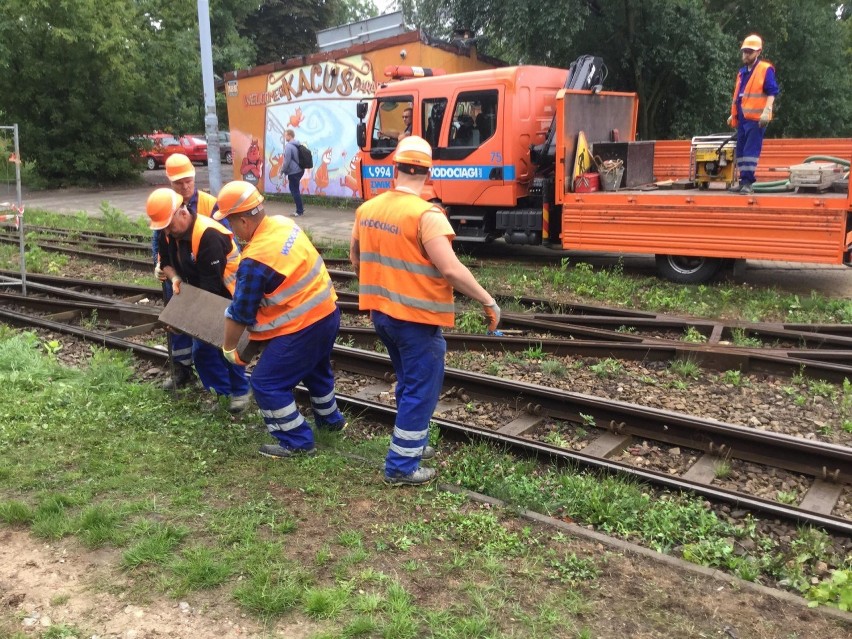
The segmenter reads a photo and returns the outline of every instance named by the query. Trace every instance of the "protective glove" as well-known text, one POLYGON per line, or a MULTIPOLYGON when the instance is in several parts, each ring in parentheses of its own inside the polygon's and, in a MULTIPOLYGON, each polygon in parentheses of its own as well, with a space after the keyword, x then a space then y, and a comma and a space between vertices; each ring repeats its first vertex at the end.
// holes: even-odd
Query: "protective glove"
POLYGON ((157 262, 154 269, 154 274, 156 278, 160 281, 166 281, 166 276, 163 270, 162 270, 159 262, 157 262))
POLYGON ((223 355, 227 361, 234 365, 239 366, 246 366, 246 362, 242 361, 236 349, 236 348, 228 350, 223 347, 222 350, 223 355))
POLYGON ((500 321, 501 317, 501 309, 495 301, 494 303, 487 305, 483 304, 483 308, 486 319, 488 323, 488 332, 491 333, 495 332, 500 321))
POLYGON ((180 286, 183 280, 179 276, 175 275, 171 279, 173 290, 174 295, 180 295, 180 286))
POLYGON ((767 105, 763 110, 759 120, 759 126, 764 128, 768 125, 772 118, 772 107, 767 105))
POLYGON ((733 121, 733 115, 729 115, 727 119, 727 123, 729 127, 734 128, 733 121))

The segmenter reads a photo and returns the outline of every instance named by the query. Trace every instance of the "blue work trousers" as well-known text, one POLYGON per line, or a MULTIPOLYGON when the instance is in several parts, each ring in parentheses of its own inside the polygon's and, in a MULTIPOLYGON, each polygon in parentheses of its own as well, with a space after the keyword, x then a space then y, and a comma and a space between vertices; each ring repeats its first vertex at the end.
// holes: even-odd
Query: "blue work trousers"
POLYGON ((192 346, 192 360, 204 388, 211 390, 220 395, 229 396, 243 396, 249 392, 249 384, 245 374, 245 367, 232 364, 223 356, 221 349, 200 340, 183 335, 191 340, 192 346))
POLYGON ((443 382, 446 348, 446 343, 440 327, 431 325, 398 320, 378 311, 373 310, 372 319, 377 333, 387 349, 395 370, 397 381, 396 391, 397 415, 389 451, 386 458, 385 471, 388 476, 407 475, 417 470, 424 449, 428 442, 429 424, 440 395, 443 382))
POLYGON ((250 378, 255 399, 270 433, 283 448, 308 450, 314 448, 314 437, 311 428, 297 407, 293 392, 298 383, 303 382, 308 391, 317 428, 337 429, 342 426, 344 419, 337 406, 334 388, 334 379, 330 358, 340 324, 340 311, 336 308, 333 313, 298 332, 273 338, 267 344, 250 378))
POLYGON ((300 182, 306 171, 302 170, 288 175, 287 174, 289 190, 294 200, 296 208, 296 214, 300 215, 304 214, 304 208, 302 198, 300 192, 300 182))
POLYGON ((764 138, 765 128, 760 127, 758 121, 744 120, 741 114, 737 130, 737 158, 736 162, 739 175, 740 184, 752 184, 756 181, 755 174, 764 138))

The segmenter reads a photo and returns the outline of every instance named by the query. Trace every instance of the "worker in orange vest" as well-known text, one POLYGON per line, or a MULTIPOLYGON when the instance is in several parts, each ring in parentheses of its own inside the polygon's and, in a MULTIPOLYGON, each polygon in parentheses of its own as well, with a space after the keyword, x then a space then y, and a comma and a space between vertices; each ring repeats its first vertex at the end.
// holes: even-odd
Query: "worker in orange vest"
MULTIPOLYGON (((231 299, 236 283, 236 275, 240 259, 239 249, 233 239, 233 233, 212 219, 189 211, 180 194, 168 188, 162 188, 154 191, 148 198, 146 211, 150 219, 149 228, 160 232, 158 250, 162 274, 172 284, 173 295, 179 295, 182 282, 186 282, 214 294, 231 299)), ((229 411, 239 413, 248 407, 250 395, 244 367, 235 365, 223 356, 220 349, 198 339, 190 338, 191 357, 203 386, 230 399, 229 411)))
POLYGON ((293 392, 301 381, 308 390, 315 423, 318 429, 340 432, 347 425, 337 406, 330 358, 340 323, 340 312, 336 304, 337 296, 322 258, 303 231, 290 218, 266 216, 262 203, 264 199, 255 186, 245 181, 233 181, 223 187, 218 198, 219 211, 213 217, 218 220, 228 219, 235 234, 244 244, 233 301, 225 312, 225 329, 222 353, 232 362, 242 364, 235 347, 246 328, 250 340, 264 343, 265 347, 251 375, 250 381, 255 399, 269 431, 277 443, 262 445, 259 454, 273 458, 287 458, 315 452, 314 435, 309 425, 298 409, 293 392))
POLYGON ((779 90, 776 80, 774 66, 770 63, 760 59, 763 47, 763 40, 755 34, 747 36, 742 44, 741 53, 744 66, 739 70, 734 90, 728 124, 737 130, 736 162, 739 175, 739 184, 730 188, 734 191, 746 194, 753 193, 753 185, 756 180, 755 173, 762 148, 765 130, 772 118, 774 102, 779 90))
POLYGON ((436 475, 435 469, 420 466, 420 460, 432 458, 436 452, 428 445, 429 426, 442 386, 446 345, 440 328, 454 326, 454 288, 482 304, 489 331, 495 331, 500 320, 500 308, 492 297, 457 258, 451 244, 455 235, 443 209, 420 198, 432 164, 432 148, 422 137, 410 135, 399 141, 393 159, 397 172, 395 187, 360 206, 357 211, 350 246, 350 259, 359 276, 359 309, 369 310, 377 333, 387 349, 397 376, 396 395, 397 415, 385 466, 385 481, 393 485, 415 485, 429 483, 436 475))
MULTIPOLYGON (((216 209, 216 197, 197 189, 195 179, 195 167, 185 154, 176 153, 169 156, 165 163, 165 170, 172 189, 181 196, 183 203, 191 214, 197 214, 209 218, 216 209)), ((194 381, 195 377, 192 366, 192 340, 190 336, 180 333, 174 332, 169 335, 174 375, 164 383, 164 388, 170 390, 188 385, 194 381)), ((167 304, 172 294, 171 282, 163 275, 158 254, 160 231, 155 229, 152 240, 152 246, 155 263, 154 275, 162 282, 164 299, 167 304)))

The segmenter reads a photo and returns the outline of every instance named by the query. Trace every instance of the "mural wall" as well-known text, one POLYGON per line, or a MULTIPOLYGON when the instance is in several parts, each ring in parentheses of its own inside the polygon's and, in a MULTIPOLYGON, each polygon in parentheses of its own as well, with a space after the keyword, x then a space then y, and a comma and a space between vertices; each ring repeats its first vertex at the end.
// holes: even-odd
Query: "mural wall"
POLYGON ((403 58, 407 64, 438 67, 454 72, 494 67, 493 61, 478 60, 476 56, 462 55, 423 43, 415 32, 395 40, 392 45, 374 46, 373 50, 338 56, 323 54, 324 59, 301 66, 262 73, 240 72, 226 77, 226 91, 234 166, 234 178, 250 181, 267 194, 289 193, 287 177, 283 170, 285 131, 292 128, 296 140, 311 151, 314 167, 306 171, 301 182, 302 194, 360 198, 360 151, 356 143, 356 103, 373 96, 380 81, 384 81, 384 67, 390 64, 400 64, 403 58))

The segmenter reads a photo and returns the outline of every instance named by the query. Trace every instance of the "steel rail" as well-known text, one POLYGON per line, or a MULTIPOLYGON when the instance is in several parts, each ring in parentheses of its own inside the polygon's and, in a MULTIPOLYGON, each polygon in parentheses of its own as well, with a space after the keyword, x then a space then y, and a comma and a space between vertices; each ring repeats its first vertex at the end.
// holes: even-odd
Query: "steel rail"
MULTIPOLYGON (((527 454, 539 454, 563 463, 576 464, 613 474, 618 473, 655 485, 678 491, 684 491, 700 495, 706 498, 765 513, 772 516, 820 527, 852 537, 852 522, 842 518, 826 515, 744 494, 737 491, 728 490, 650 470, 641 469, 619 462, 557 447, 522 437, 505 434, 440 418, 433 417, 431 421, 444 431, 469 440, 479 440, 520 450, 527 454)), ((392 425, 397 411, 392 407, 369 400, 338 394, 336 400, 351 412, 369 413, 371 417, 392 425)), ((300 389, 306 398, 308 391, 300 389)))
POLYGON ((71 325, 61 322, 29 315, 6 309, 0 308, 0 319, 12 324, 20 326, 35 326, 61 333, 69 334, 105 347, 130 351, 149 361, 157 363, 165 363, 168 358, 168 352, 150 347, 101 332, 89 330, 85 328, 71 325))
MULTIPOLYGON (((613 432, 695 449, 713 454, 732 457, 844 483, 852 483, 852 448, 767 432, 705 418, 567 391, 447 367, 444 377, 444 388, 455 387, 459 397, 473 396, 509 404, 537 415, 544 415, 583 424, 583 415, 591 415, 597 424, 607 424, 613 432)), ((388 356, 337 345, 334 349, 335 366, 354 372, 380 377, 394 373, 388 356)))
MULTIPOLYGON (((770 501, 649 470, 640 469, 604 458, 567 450, 522 437, 487 430, 435 417, 435 424, 451 433, 471 439, 476 438, 524 450, 528 454, 544 454, 550 459, 568 461, 608 472, 623 473, 653 484, 676 490, 685 490, 710 498, 852 536, 852 523, 844 519, 770 501)), ((571 393, 564 393, 491 377, 447 369, 449 380, 466 383, 471 388, 481 389, 481 384, 496 386, 487 390, 486 395, 503 401, 514 396, 516 404, 529 398, 548 401, 530 408, 535 411, 547 411, 553 400, 561 396, 573 400, 573 407, 559 406, 551 413, 570 418, 579 406, 603 416, 615 414, 606 404, 619 405, 633 417, 664 416, 663 430, 674 420, 702 423, 737 431, 741 428, 707 420, 691 420, 688 416, 571 393), (535 397, 531 390, 544 392, 535 397)), ((166 352, 102 333, 41 318, 36 318, 0 308, 0 317, 13 324, 37 325, 47 329, 70 334, 106 347, 130 351, 150 361, 163 364, 168 356, 166 352)), ((335 345, 333 358, 336 366, 387 379, 392 370, 388 357, 335 345)), ((765 435, 759 438, 765 443, 779 440, 785 448, 793 443, 802 444, 802 453, 838 457, 844 452, 852 457, 852 450, 791 438, 765 435)), ((393 423, 397 412, 391 407, 338 393, 338 402, 353 410, 368 407, 373 415, 383 415, 385 421, 393 423)), ((836 479, 849 478, 838 470, 836 479)), ((685 445, 696 447, 691 441, 685 445)))
MULTIPOLYGON (((603 358, 609 357, 638 361, 671 361, 675 359, 688 359, 713 370, 734 370, 790 376, 801 373, 809 377, 842 383, 845 378, 852 379, 852 367, 848 363, 848 353, 841 351, 817 350, 778 350, 715 346, 672 341, 652 341, 636 339, 632 342, 613 342, 578 339, 567 340, 505 336, 483 336, 455 333, 445 333, 448 345, 452 350, 500 350, 517 352, 537 347, 554 356, 570 355, 603 358)), ((59 296, 108 305, 128 304, 127 300, 104 298, 67 288, 103 288, 112 293, 125 295, 133 301, 146 297, 159 298, 162 291, 158 288, 38 274, 28 277, 33 289, 59 296)), ((373 328, 341 327, 340 336, 364 346, 370 346, 376 341, 373 328)), ((364 314, 358 308, 356 295, 343 292, 339 305, 344 313, 364 314)), ((26 297, 20 296, 6 298, 23 306, 29 305, 26 297)), ((12 271, 0 271, 0 279, 5 272, 11 276, 12 271)), ((12 277, 6 286, 15 285, 12 277)))

